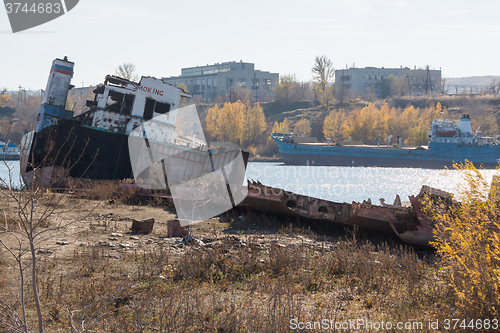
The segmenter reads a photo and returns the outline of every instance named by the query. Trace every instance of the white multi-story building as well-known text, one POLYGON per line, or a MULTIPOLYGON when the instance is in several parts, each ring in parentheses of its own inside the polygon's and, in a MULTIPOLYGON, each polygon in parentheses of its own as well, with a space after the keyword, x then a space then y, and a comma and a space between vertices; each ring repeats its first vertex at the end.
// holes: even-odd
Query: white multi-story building
POLYGON ((247 89, 251 91, 251 99, 257 101, 268 101, 272 100, 273 94, 273 90, 279 77, 279 73, 272 73, 265 71, 256 70, 253 63, 231 61, 233 62, 218 63, 211 65, 182 68, 180 76, 162 77, 163 81, 176 86, 182 82, 186 85, 190 93, 194 96, 200 96, 203 101, 211 102, 216 100, 218 96, 222 96, 226 101, 233 101, 237 91, 243 89, 247 89))
POLYGON ((369 94, 373 94, 379 97, 386 97, 388 93, 385 79, 392 74, 394 79, 390 88, 393 95, 426 95, 437 94, 441 92, 441 70, 419 69, 411 69, 407 67, 395 68, 384 68, 366 67, 364 68, 348 68, 335 71, 335 84, 337 92, 347 93, 351 96, 361 96, 369 94))

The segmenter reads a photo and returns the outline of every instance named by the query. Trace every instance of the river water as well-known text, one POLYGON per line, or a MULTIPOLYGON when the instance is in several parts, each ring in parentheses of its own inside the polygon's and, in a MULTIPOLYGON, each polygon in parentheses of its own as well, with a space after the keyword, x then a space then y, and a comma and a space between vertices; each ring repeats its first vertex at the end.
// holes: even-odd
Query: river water
MULTIPOLYGON (((465 184, 463 176, 459 170, 438 170, 414 168, 400 168, 317 166, 291 166, 280 163, 249 162, 246 175, 249 180, 259 180, 262 184, 287 190, 296 193, 333 201, 342 202, 362 201, 370 198, 374 204, 378 204, 380 198, 386 199, 386 203, 392 204, 398 193, 402 201, 408 201, 408 196, 418 194, 423 184, 457 194, 459 190, 465 184)), ((494 174, 499 172, 495 170, 482 170, 483 176, 490 182, 494 174)))
POLYGON ((0 185, 5 186, 11 186, 15 188, 18 188, 22 182, 20 178, 20 161, 0 161, 0 185))
MULTIPOLYGON (((282 163, 256 162, 249 162, 246 175, 249 180, 257 180, 266 185, 283 189, 296 193, 333 201, 342 202, 362 201, 370 198, 374 204, 379 204, 379 198, 385 198, 387 203, 393 203, 396 193, 400 195, 402 201, 407 201, 408 195, 417 195, 424 184, 450 192, 457 193, 460 186, 464 186, 463 177, 458 170, 437 170, 413 168, 348 167, 302 166, 289 166, 282 163)), ((12 184, 17 188, 21 183, 19 176, 19 161, 0 162, 0 179, 7 182, 12 178, 12 184), (9 178, 9 167, 13 176, 9 178)), ((494 174, 499 172, 495 170, 483 170, 483 175, 490 182, 494 174)))

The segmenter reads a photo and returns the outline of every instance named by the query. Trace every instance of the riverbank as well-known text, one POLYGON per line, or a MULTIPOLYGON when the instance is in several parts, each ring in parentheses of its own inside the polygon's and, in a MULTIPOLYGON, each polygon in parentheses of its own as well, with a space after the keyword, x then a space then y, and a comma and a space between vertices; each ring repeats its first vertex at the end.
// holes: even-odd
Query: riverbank
POLYGON ((281 157, 279 156, 264 156, 257 155, 249 157, 249 162, 281 162, 281 157))
MULTIPOLYGON (((157 200, 134 202, 130 196, 108 197, 100 189, 100 200, 93 200, 89 194, 75 193, 47 193, 37 198, 37 210, 55 209, 40 230, 47 230, 46 238, 37 245, 39 290, 47 331, 66 330, 81 318, 81 311, 87 306, 86 323, 96 320, 96 329, 124 332, 136 331, 136 327, 147 327, 146 331, 180 331, 288 332, 294 324, 330 320, 334 324, 356 320, 393 322, 418 321, 426 324, 453 312, 452 302, 444 282, 442 270, 431 252, 416 254, 413 249, 391 242, 367 241, 364 232, 339 230, 319 235, 306 226, 300 226, 280 218, 237 210, 192 226, 192 241, 178 237, 167 237, 167 221, 176 218, 170 201, 157 200), (155 218, 152 234, 134 234, 130 232, 132 220, 155 218), (63 231, 54 228, 73 221, 63 231)), ((18 309, 19 276, 15 263, 3 248, 0 263, 3 272, 0 285, 0 298, 18 309)), ((14 198, 9 198, 3 208, 9 226, 15 228, 19 209, 14 198)), ((27 296, 28 316, 33 323, 35 313, 32 296, 27 296)), ((2 241, 11 246, 15 245, 15 239, 0 234, 2 241)))

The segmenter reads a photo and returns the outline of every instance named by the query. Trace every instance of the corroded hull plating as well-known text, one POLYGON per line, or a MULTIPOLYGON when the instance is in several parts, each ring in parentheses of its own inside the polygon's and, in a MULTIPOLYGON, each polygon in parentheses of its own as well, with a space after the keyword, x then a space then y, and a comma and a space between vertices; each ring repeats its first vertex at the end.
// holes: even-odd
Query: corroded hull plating
POLYGON ((340 203, 304 196, 276 188, 268 187, 257 182, 253 182, 249 184, 247 197, 243 204, 255 210, 281 215, 311 219, 324 223, 333 223, 341 225, 357 226, 364 228, 386 232, 394 232, 405 242, 418 245, 428 246, 433 237, 433 229, 420 212, 420 202, 418 198, 410 197, 411 206, 391 205, 373 205, 365 201, 361 203, 340 203))

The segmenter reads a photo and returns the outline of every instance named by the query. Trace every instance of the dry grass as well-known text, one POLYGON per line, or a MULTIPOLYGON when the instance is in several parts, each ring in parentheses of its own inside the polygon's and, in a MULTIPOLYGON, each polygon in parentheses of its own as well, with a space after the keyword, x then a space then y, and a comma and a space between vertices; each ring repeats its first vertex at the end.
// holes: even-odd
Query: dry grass
MULTIPOLYGON (((465 314, 457 305, 457 295, 450 286, 450 272, 442 269, 441 260, 430 251, 416 253, 412 248, 392 243, 375 242, 373 234, 362 238, 356 230, 321 236, 294 223, 283 228, 283 221, 275 217, 251 213, 233 212, 211 221, 194 226, 194 235, 202 242, 182 243, 182 238, 164 238, 155 225, 155 234, 136 240, 133 247, 120 247, 126 235, 111 247, 110 232, 124 232, 131 213, 152 214, 150 207, 164 205, 164 201, 144 201, 137 192, 129 193, 104 183, 68 197, 67 203, 73 205, 95 199, 103 201, 88 219, 73 227, 83 239, 71 247, 50 247, 54 252, 39 253, 38 283, 46 332, 73 332, 85 330, 102 332, 290 332, 291 321, 316 322, 326 319, 336 322, 361 319, 377 322, 398 322, 417 321, 426 324, 431 320, 455 317, 465 314), (124 214, 124 202, 144 205, 124 214), (117 212, 112 206, 121 207, 117 212)), ((21 304, 17 300, 17 275, 7 260, 0 260, 0 300, 7 301, 13 311, 20 312, 21 304)), ((9 332, 1 323, 12 322, 13 315, 0 303, 0 332, 9 332)), ((33 323, 36 313, 33 304, 33 295, 27 294, 28 319, 33 323)), ((163 208, 155 210, 167 214, 163 208)))
MULTIPOLYGON (((85 327, 95 324, 93 328, 98 331, 129 332, 176 332, 197 331, 220 332, 289 332, 291 319, 310 321, 329 319, 339 321, 360 318, 398 322, 416 318, 422 322, 447 315, 452 308, 448 290, 441 281, 439 267, 407 248, 385 245, 376 246, 367 241, 357 241, 354 233, 338 240, 319 240, 313 232, 290 227, 266 235, 254 232, 236 235, 226 235, 216 232, 202 244, 182 245, 174 239, 168 239, 154 247, 117 252, 106 246, 88 245, 77 247, 71 258, 45 260, 39 270, 39 283, 47 331, 68 330, 73 320, 75 327, 83 317, 85 327)), ((245 216, 249 225, 253 225, 259 217, 252 214, 245 216)))

